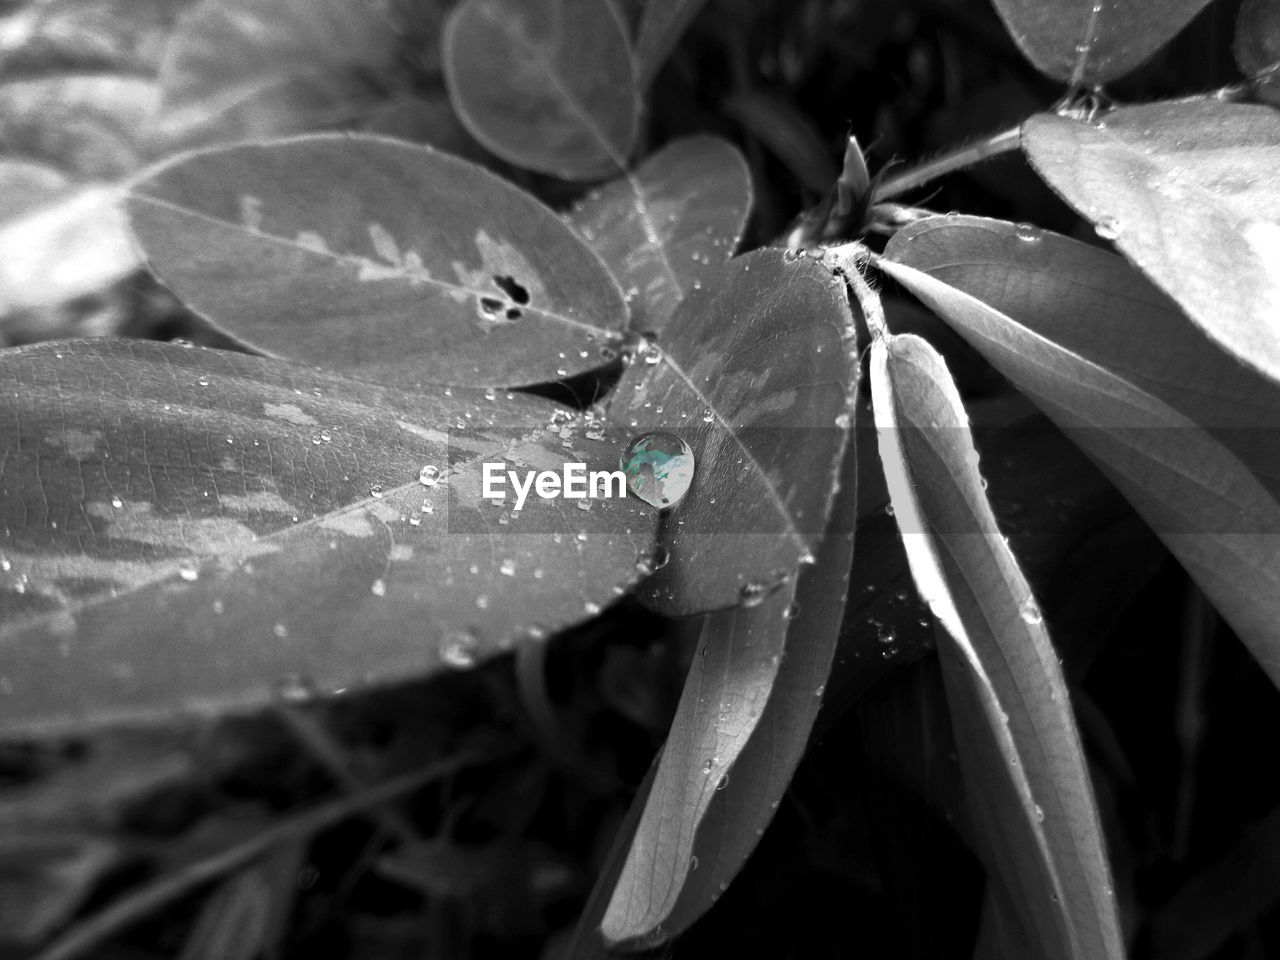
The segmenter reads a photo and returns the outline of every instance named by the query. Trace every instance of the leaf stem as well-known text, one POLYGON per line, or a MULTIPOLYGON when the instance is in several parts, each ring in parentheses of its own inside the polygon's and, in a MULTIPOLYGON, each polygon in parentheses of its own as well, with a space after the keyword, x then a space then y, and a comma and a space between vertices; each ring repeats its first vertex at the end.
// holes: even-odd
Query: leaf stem
POLYGON ((464 753, 366 789, 354 796, 342 797, 300 813, 240 843, 201 859, 171 874, 161 877, 73 927, 46 947, 34 960, 66 960, 86 953, 105 938, 138 921, 152 911, 213 880, 249 863, 281 843, 304 838, 322 829, 473 765, 486 758, 464 753))
POLYGON ((1010 151, 1020 148, 1021 124, 991 135, 975 143, 962 147, 919 165, 898 176, 885 179, 875 190, 872 202, 878 202, 897 196, 925 185, 940 177, 1010 151))

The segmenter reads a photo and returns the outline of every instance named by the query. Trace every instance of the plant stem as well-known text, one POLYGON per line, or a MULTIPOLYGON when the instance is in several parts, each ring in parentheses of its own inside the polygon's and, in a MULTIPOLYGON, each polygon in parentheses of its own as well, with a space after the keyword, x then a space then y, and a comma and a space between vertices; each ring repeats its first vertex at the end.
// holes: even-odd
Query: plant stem
POLYGON ((882 182, 874 193, 873 202, 879 202, 918 188, 940 177, 1020 147, 1020 125, 994 134, 974 143, 942 155, 905 172, 900 176, 889 178, 882 182))
POLYGON ((152 911, 198 887, 248 864, 282 842, 304 838, 322 829, 480 762, 482 758, 469 754, 451 758, 366 789, 357 795, 340 798, 299 813, 243 842, 208 856, 139 889, 70 929, 47 946, 34 960, 64 960, 84 954, 105 938, 138 921, 152 911))

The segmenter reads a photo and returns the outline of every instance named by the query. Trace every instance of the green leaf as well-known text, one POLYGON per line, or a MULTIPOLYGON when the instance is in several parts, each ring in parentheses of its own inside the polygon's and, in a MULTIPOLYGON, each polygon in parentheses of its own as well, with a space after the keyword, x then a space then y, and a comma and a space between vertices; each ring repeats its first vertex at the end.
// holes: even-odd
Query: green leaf
POLYGON ((0 352, 0 658, 0 730, 35 730, 164 717, 178 709, 248 709, 273 699, 425 674, 445 666, 467 666, 532 635, 554 630, 591 615, 637 577, 637 557, 652 552, 653 512, 634 498, 595 500, 588 511, 567 500, 528 499, 521 511, 481 497, 481 463, 508 460, 515 469, 556 469, 568 461, 614 471, 625 438, 534 398, 452 387, 413 395, 244 354, 127 340, 55 342, 0 352))
POLYGON ((818 261, 767 248, 733 259, 683 301, 669 325, 668 336, 634 362, 619 383, 609 410, 611 419, 637 433, 666 429, 683 437, 695 453, 696 473, 687 497, 664 514, 663 531, 670 561, 647 580, 640 594, 653 608, 670 615, 689 615, 757 599, 792 576, 798 562, 811 556, 825 529, 855 400, 857 362, 853 321, 841 283, 818 261))
POLYGON ((643 89, 650 85, 689 25, 705 5, 706 0, 642 0, 643 4, 633 52, 639 86, 643 89))
POLYGON ((313 135, 261 144, 241 144, 188 154, 155 169, 132 188, 126 208, 155 272, 190 306, 228 334, 263 352, 320 365, 374 381, 414 388, 423 383, 524 384, 568 376, 602 364, 600 350, 619 337, 627 316, 621 292, 598 258, 558 216, 532 197, 476 165, 422 146, 369 136, 313 135))
POLYGON ((1045 114, 1032 117, 1024 127, 1023 145, 1040 175, 1173 299, 1210 338, 1250 366, 1280 381, 1280 326, 1274 321, 1280 309, 1280 185, 1273 173, 1280 165, 1280 114, 1267 107, 1202 100, 1147 105, 1116 110, 1094 125, 1045 114))
POLYGON ((1061 669, 1034 597, 998 527, 986 497, 965 411, 941 357, 919 337, 885 335, 872 341, 871 384, 881 458, 914 580, 948 636, 938 638, 947 694, 972 813, 993 872, 1007 888, 1038 946, 1037 956, 1065 960, 1122 960, 1124 949, 1097 809, 1061 669))
POLYGON ((351 3, 346 0, 202 0, 181 17, 166 48, 159 76, 163 93, 158 127, 171 141, 188 143, 260 138, 351 122, 383 98, 374 77, 386 81, 394 71, 400 35, 384 0, 351 3))
POLYGON ((518 166, 572 180, 595 179, 625 170, 638 132, 639 99, 625 30, 613 3, 603 0, 465 0, 452 12, 444 31, 442 51, 449 92, 459 116, 473 136, 496 155, 518 166))
POLYGON ((1280 7, 1271 0, 1244 0, 1237 15, 1235 36, 1233 49, 1236 61, 1245 74, 1256 76, 1280 66, 1280 7))
POLYGON ((806 747, 834 655, 852 559, 857 496, 855 448, 849 444, 830 528, 817 551, 815 565, 804 568, 797 579, 753 607, 740 607, 709 615, 669 736, 632 845, 603 922, 603 934, 609 941, 642 945, 675 937, 694 923, 715 902, 751 854, 772 818, 806 747))
POLYGON ((994 0, 997 11, 1023 54, 1043 73, 1075 85, 1096 85, 1127 73, 1141 64, 1178 34, 1210 0, 1065 0, 994 0))
POLYGON ((677 141, 647 159, 639 168, 590 193, 572 212, 570 220, 610 268, 627 297, 631 310, 631 328, 638 331, 661 331, 686 293, 707 281, 719 264, 730 258, 740 241, 752 200, 750 173, 740 153, 729 142, 713 137, 694 137, 677 141))
POLYGON ((921 221, 894 237, 880 266, 937 312, 1042 409, 1099 465, 1187 569, 1276 683, 1280 683, 1280 437, 1280 387, 1223 355, 1172 303, 1119 257, 1069 239, 999 221, 959 217, 921 221))

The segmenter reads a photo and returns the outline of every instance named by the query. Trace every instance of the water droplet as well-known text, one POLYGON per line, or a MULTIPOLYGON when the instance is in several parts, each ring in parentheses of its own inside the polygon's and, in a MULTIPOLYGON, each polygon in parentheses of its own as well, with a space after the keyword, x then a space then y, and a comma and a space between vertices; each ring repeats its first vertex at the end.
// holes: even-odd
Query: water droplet
POLYGON ((704 412, 702 418, 702 422, 707 423, 713 422, 715 418, 714 411, 709 409, 704 412))
POLYGON ((382 486, 376 484, 370 487, 370 494, 373 498, 377 499, 382 497, 384 493, 384 490, 382 486))
POLYGON ((433 465, 426 465, 421 468, 419 475, 419 481, 422 485, 430 487, 435 486, 439 480, 440 476, 440 472, 439 468, 433 465))
POLYGON ((1020 241, 1030 243, 1034 243, 1040 241, 1040 234, 1038 230, 1034 225, 1023 222, 1015 224, 1015 237, 1020 241))
POLYGON ((499 570, 502 575, 509 576, 514 576, 516 572, 516 566, 513 560, 508 558, 503 560, 500 565, 499 570))
POLYGON ((793 601, 785 607, 783 614, 784 619, 789 620, 794 620, 799 615, 800 609, 799 604, 793 601))
POLYGON ((655 432, 641 435, 630 442, 620 458, 620 465, 626 476, 630 490, 643 501, 661 509, 673 506, 681 501, 688 491, 693 479, 695 465, 693 451, 685 441, 675 434, 667 432, 655 432))
POLYGON ((327 443, 332 442, 332 434, 328 431, 323 431, 320 435, 322 442, 327 443))
POLYGON ((762 584, 750 581, 743 584, 739 591, 740 605, 747 608, 755 607, 762 603, 768 593, 767 587, 762 584))
POLYGON ((1098 236, 1104 240, 1113 241, 1119 237, 1120 233, 1118 221, 1113 218, 1106 217, 1099 220, 1095 226, 1095 230, 1098 236))
POLYGON ((721 791, 727 788, 729 781, 729 776, 727 774, 721 776, 715 787, 717 792, 721 791))
POLYGON ((892 503, 885 504, 884 513, 890 517, 894 516, 895 512, 892 503))
POLYGON ((591 601, 584 602, 584 612, 589 616, 593 616, 598 615, 601 611, 600 605, 591 601))
POLYGON ((699 864, 699 860, 696 855, 691 857, 689 867, 690 872, 697 871, 699 864))
POLYGON ((322 439, 320 435, 312 435, 312 441, 313 445, 319 445, 322 443, 322 439))
POLYGON ((416 527, 420 525, 422 521, 421 516, 417 515, 411 515, 408 519, 409 524, 416 527))
POLYGON ((662 357, 662 349, 655 344, 647 341, 641 350, 641 355, 645 364, 652 366, 658 364, 662 357))
POLYGON ((199 571, 195 564, 188 561, 183 561, 179 567, 179 575, 184 581, 191 582, 198 580, 199 576, 199 571))
POLYGON ((489 401, 496 401, 496 390, 492 387, 486 387, 483 393, 484 398, 489 401))
POLYGON ((380 597, 385 596, 387 589, 386 583, 382 578, 378 578, 371 583, 370 590, 373 595, 380 597))
POLYGON ((440 649, 440 655, 443 662, 452 667, 460 669, 466 669, 472 667, 476 664, 479 641, 475 635, 468 631, 456 631, 447 636, 440 649))
POLYGON ((847 429, 850 425, 851 420, 848 413, 845 412, 838 415, 834 420, 835 426, 841 429, 847 429))
POLYGON ((476 607, 480 609, 487 609, 490 605, 490 599, 488 595, 482 595, 477 595, 475 602, 476 607))
POLYGON ((434 513, 434 503, 430 500, 424 500, 420 509, 421 513, 430 515, 434 513))
POLYGON ((1035 804, 1033 810, 1035 820, 1039 823, 1043 823, 1045 820, 1045 812, 1042 806, 1035 804))
POLYGON ((113 508, 117 509, 121 509, 123 506, 123 501, 117 496, 113 496, 111 500, 111 504, 113 508))
POLYGON ((198 385, 202 387, 206 387, 210 385, 210 378, 206 375, 200 375, 197 380, 198 385))
POLYGON ((279 695, 287 701, 295 703, 305 702, 314 696, 315 690, 311 681, 299 674, 288 674, 276 681, 275 687, 279 695))
POLYGON ((1019 611, 1021 617, 1024 622, 1030 625, 1037 625, 1043 622, 1043 616, 1034 598, 1029 596, 1021 605, 1019 611))
POLYGON ((279 622, 274 625, 273 630, 274 636, 279 639, 285 639, 288 635, 288 630, 286 624, 279 622))

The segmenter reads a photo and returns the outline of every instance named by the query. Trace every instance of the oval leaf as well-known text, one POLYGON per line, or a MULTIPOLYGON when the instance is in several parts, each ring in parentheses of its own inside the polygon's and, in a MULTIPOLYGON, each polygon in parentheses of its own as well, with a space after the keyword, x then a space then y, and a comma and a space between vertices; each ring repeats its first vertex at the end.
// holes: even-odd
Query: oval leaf
POLYGON ((1029 157, 1042 177, 1182 307, 1215 342, 1249 365, 1280 381, 1280 253, 1280 184, 1272 173, 1280 166, 1280 114, 1266 106, 1191 101, 1145 105, 1113 111, 1103 122, 1091 124, 1040 114, 1025 123, 1023 141, 1029 157))
POLYGON ((1235 39, 1233 48, 1236 61, 1245 74, 1255 76, 1280 67, 1280 6, 1270 0, 1244 0, 1237 15, 1235 39))
POLYGON ((1150 57, 1179 33, 1210 0, 1077 0, 994 0, 995 6, 1019 48, 1038 69, 1049 76, 1078 85, 1095 85, 1128 73, 1150 57))
POLYGON ((339 124, 354 119, 383 98, 373 77, 386 77, 395 67, 400 36, 384 1, 351 3, 346 0, 202 0, 181 17, 167 46, 159 77, 162 93, 158 127, 168 139, 185 142, 260 138, 339 124))
POLYGON ((909 561, 918 588, 949 636, 939 638, 939 649, 971 809, 995 871, 1012 894, 1038 944, 1037 956, 1067 960, 1123 960, 1124 950, 1098 813, 1061 669, 1029 587, 997 526, 977 469, 978 459, 962 404, 941 357, 923 339, 910 335, 878 337, 872 344, 871 383, 881 459, 909 561))
POLYGON ((717 265, 731 257, 741 238, 752 199, 751 175, 739 151, 725 140, 708 137, 694 137, 675 142, 647 159, 638 169, 589 194, 571 213, 571 222, 601 256, 625 292, 631 311, 631 329, 650 332, 661 331, 687 292, 706 281, 717 265))
POLYGON ((681 934, 709 909, 740 870, 771 820, 808 743, 836 648, 853 552, 857 502, 855 447, 849 444, 830 526, 817 551, 816 564, 803 570, 795 583, 775 592, 757 606, 718 612, 708 618, 652 788, 643 799, 645 810, 601 927, 606 940, 649 944, 681 934))
POLYGON ((593 179, 626 169, 638 128, 638 96, 625 29, 612 2, 597 0, 465 0, 453 11, 445 27, 442 50, 449 92, 460 118, 474 137, 495 154, 519 166, 568 179, 593 179))
POLYGON ((368 136, 316 135, 261 144, 242 144, 185 155, 150 172, 130 193, 126 208, 154 270, 183 300, 225 332, 264 352, 324 366, 373 381, 410 387, 432 382, 509 385, 551 380, 601 365, 600 349, 626 325, 626 309, 619 289, 599 259, 560 218, 537 200, 473 164, 422 146, 368 136))
POLYGON ((145 341, 58 341, 0 353, 0 505, 0 727, 6 731, 61 728, 122 719, 157 718, 183 708, 248 708, 273 699, 425 674, 444 665, 467 666, 531 634, 563 627, 598 610, 636 576, 636 557, 652 549, 653 514, 632 498, 595 500, 590 511, 531 495, 520 511, 481 496, 482 462, 507 462, 557 471, 566 460, 613 471, 622 439, 596 424, 589 439, 567 413, 535 399, 453 388, 415 396, 257 357, 145 341), (423 466, 439 469, 433 485, 420 480, 423 466))
POLYGON ((1242 367, 1209 343, 1167 298, 1118 257, 1071 240, 998 221, 959 217, 921 221, 891 239, 881 266, 944 318, 1039 406, 1099 465, 1192 575, 1276 683, 1280 683, 1280 436, 1280 387, 1242 367))
POLYGON ((671 615, 693 614, 756 599, 791 576, 798 562, 811 556, 825 528, 854 405, 857 363, 853 323, 842 283, 818 262, 770 248, 734 258, 681 304, 670 325, 670 336, 627 369, 617 388, 609 416, 640 434, 663 429, 679 435, 693 448, 698 469, 686 498, 666 513, 663 530, 670 561, 646 581, 641 594, 654 608, 671 615))

